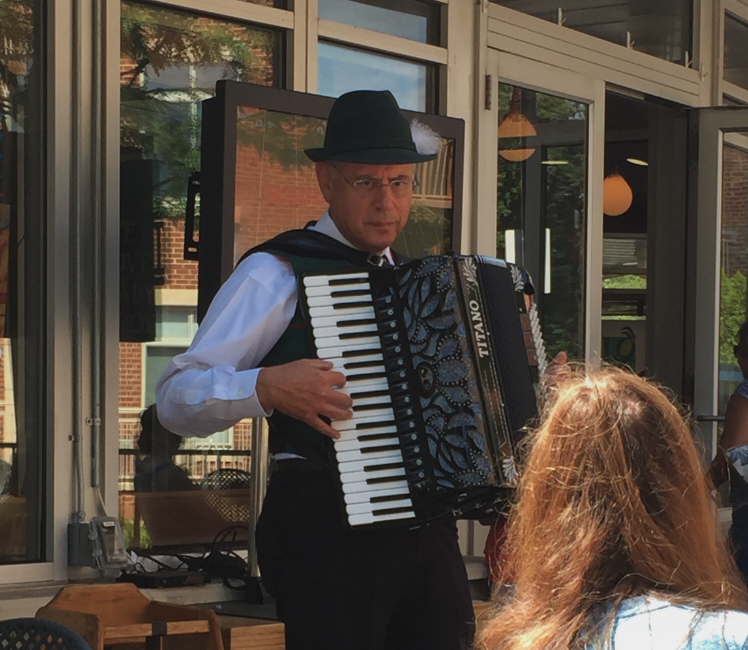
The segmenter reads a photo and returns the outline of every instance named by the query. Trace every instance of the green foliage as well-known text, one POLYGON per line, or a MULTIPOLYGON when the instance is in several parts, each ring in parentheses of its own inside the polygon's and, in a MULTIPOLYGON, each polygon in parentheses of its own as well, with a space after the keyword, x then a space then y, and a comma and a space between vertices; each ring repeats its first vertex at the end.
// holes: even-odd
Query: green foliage
POLYGON ((131 519, 127 519, 120 517, 120 525, 122 529, 127 548, 151 548, 151 542, 149 534, 143 522, 141 520, 140 531, 140 539, 139 543, 135 538, 134 521, 131 519))
POLYGON ((408 222, 404 231, 393 245, 394 249, 414 258, 443 253, 451 248, 450 236, 451 232, 451 210, 432 208, 421 203, 414 201, 411 207, 408 222))
POLYGON ((618 276, 605 278, 603 285, 604 289, 647 289, 647 279, 645 275, 640 275, 628 274, 618 276))
POLYGON ((733 276, 727 276, 723 269, 721 276, 720 334, 719 347, 720 363, 735 363, 735 358, 733 352, 733 347, 737 342, 739 328, 746 319, 746 292, 747 288, 746 277, 741 271, 737 271, 733 276))
POLYGON ((215 79, 217 72, 220 78, 252 82, 267 85, 273 82, 272 56, 275 42, 271 32, 239 24, 216 20, 183 12, 122 2, 121 7, 121 58, 134 66, 121 74, 121 145, 128 155, 163 162, 156 172, 156 212, 159 217, 183 217, 188 175, 200 168, 200 102, 213 94, 213 87, 199 88, 199 78, 215 79), (166 72, 170 73, 166 80, 159 79, 166 72))

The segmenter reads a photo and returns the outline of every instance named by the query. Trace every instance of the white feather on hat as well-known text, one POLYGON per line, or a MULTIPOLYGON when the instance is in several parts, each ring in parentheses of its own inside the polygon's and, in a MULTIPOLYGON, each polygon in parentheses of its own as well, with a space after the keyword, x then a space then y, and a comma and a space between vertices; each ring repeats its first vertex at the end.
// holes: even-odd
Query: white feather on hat
POLYGON ((441 137, 428 126, 420 122, 414 118, 411 123, 411 134, 418 153, 422 155, 433 155, 438 153, 441 145, 441 137))

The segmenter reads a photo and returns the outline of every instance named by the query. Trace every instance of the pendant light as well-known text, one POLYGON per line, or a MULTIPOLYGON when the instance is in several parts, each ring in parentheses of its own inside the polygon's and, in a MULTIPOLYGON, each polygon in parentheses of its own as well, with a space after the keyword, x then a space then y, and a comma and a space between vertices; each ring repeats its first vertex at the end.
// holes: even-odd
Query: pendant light
MULTIPOLYGON (((537 132, 534 126, 521 112, 521 88, 514 86, 513 93, 509 113, 498 128, 497 134, 499 139, 506 138, 521 139, 536 136, 537 132)), ((517 148, 499 149, 499 153, 504 159, 514 162, 520 162, 529 159, 535 151, 535 148, 517 148)))
POLYGON ((631 188, 624 178, 617 172, 607 176, 604 180, 604 184, 603 211, 605 215, 613 217, 619 216, 625 213, 631 207, 633 200, 633 193, 631 188))

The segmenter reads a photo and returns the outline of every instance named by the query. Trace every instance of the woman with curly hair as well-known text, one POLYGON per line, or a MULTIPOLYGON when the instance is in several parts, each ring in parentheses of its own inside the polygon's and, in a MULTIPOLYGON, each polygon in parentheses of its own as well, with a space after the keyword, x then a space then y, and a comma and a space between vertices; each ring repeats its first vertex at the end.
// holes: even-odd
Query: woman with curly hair
POLYGON ((612 369, 570 379, 561 385, 531 443, 520 486, 518 506, 511 517, 505 554, 512 585, 508 596, 484 628, 479 643, 485 650, 616 650, 748 648, 748 598, 733 561, 718 533, 711 507, 709 490, 689 425, 672 401, 656 386, 627 372, 612 369))

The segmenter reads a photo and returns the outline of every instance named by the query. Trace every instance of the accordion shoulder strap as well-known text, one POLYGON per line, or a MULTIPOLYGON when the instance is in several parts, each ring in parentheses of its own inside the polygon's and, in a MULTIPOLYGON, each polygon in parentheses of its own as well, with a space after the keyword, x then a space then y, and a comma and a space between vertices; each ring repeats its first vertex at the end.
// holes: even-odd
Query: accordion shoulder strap
MULTIPOLYGON (((253 253, 269 251, 285 253, 302 257, 313 257, 323 259, 346 261, 354 266, 367 266, 371 264, 368 253, 354 249, 322 233, 308 228, 291 230, 281 233, 273 238, 254 247, 243 254, 237 265, 253 253)), ((410 261, 411 259, 392 251, 397 265, 410 261)))

